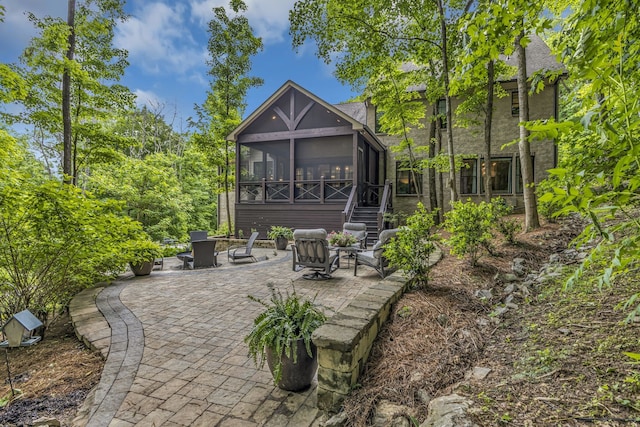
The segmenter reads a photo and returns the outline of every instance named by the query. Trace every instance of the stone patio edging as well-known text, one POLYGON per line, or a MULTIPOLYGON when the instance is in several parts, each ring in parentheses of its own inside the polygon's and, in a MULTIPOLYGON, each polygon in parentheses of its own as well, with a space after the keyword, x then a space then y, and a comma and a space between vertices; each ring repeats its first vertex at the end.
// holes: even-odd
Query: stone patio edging
MULTIPOLYGON (((396 303, 408 288, 407 282, 400 274, 396 272, 357 296, 350 304, 330 318, 324 325, 314 331, 312 339, 318 350, 318 368, 317 405, 319 409, 334 413, 339 411, 342 403, 356 385, 370 354, 374 342, 383 324, 389 317, 392 305, 396 303)), ((431 267, 441 259, 442 251, 437 247, 428 260, 431 267)))

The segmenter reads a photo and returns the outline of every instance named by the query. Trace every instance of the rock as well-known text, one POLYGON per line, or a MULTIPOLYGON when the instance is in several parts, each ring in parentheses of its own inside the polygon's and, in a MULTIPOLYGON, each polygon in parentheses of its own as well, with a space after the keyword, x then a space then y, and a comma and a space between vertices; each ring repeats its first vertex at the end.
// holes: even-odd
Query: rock
POLYGON ((383 400, 378 404, 376 408, 372 426, 377 427, 386 427, 390 426, 399 427, 409 427, 410 425, 408 420, 404 416, 404 414, 410 414, 410 408, 402 405, 398 405, 385 400, 383 400))
POLYGON ((478 298, 484 300, 489 300, 493 297, 491 289, 480 289, 482 290, 477 290, 474 295, 478 298))
POLYGON ((410 377, 410 382, 413 383, 419 382, 423 381, 424 377, 424 374, 421 372, 413 372, 410 377))
POLYGON ((470 379, 477 380, 477 381, 482 380, 487 377, 491 370, 490 368, 480 367, 474 367, 473 369, 466 372, 465 375, 465 379, 470 380, 470 379))
POLYGON ((340 412, 332 417, 324 423, 324 427, 343 427, 345 424, 347 420, 347 416, 344 412, 340 412))
POLYGON ((508 283, 515 282, 519 280, 519 278, 514 274, 510 273, 506 273, 503 277, 503 280, 508 283))
POLYGON ((492 313, 494 317, 499 317, 506 313, 508 310, 508 308, 507 307, 499 306, 495 308, 492 313))
POLYGON ((512 302, 508 302, 510 303, 506 303, 506 305, 505 305, 507 308, 516 310, 520 307, 518 305, 512 302))
POLYGON ((512 271, 516 276, 520 277, 524 277, 527 273, 527 269, 525 265, 524 266, 525 260, 521 258, 514 258, 512 262, 512 271))
POLYGON ((515 288, 515 285, 513 284, 508 284, 504 289, 504 293, 508 295, 514 292, 515 288))
POLYGON ((58 427, 62 425, 61 424, 57 419, 50 417, 41 417, 34 421, 32 425, 35 426, 58 427))
POLYGON ((416 393, 416 398, 422 403, 427 405, 431 402, 432 398, 432 397, 427 391, 423 389, 419 389, 416 393))
POLYGON ((555 264, 560 263, 561 259, 559 254, 551 254, 549 257, 549 263, 555 264))
POLYGON ((440 326, 444 327, 448 326, 449 322, 449 317, 446 315, 442 313, 440 313, 437 317, 436 319, 440 326))
POLYGON ((477 425, 467 418, 466 413, 472 402, 456 394, 440 397, 432 400, 429 406, 427 419, 419 427, 477 427, 477 425))

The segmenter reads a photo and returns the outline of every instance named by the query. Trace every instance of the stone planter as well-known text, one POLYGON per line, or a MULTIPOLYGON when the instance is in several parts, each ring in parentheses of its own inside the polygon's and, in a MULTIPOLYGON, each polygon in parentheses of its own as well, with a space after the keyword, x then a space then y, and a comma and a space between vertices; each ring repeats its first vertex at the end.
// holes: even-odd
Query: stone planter
POLYGON ((130 267, 132 271, 135 276, 140 276, 149 275, 153 269, 154 265, 154 261, 146 261, 136 264, 134 264, 130 263, 130 267))
MULTIPOLYGON (((303 339, 297 340, 297 354, 296 363, 291 359, 284 355, 280 355, 282 364, 282 372, 281 379, 277 384, 279 388, 289 391, 301 391, 307 389, 311 384, 315 375, 318 366, 317 355, 317 349, 315 345, 311 343, 312 358, 307 354, 303 339)), ((273 375, 273 367, 275 364, 276 356, 270 348, 266 349, 268 365, 273 375)))
POLYGON ((277 249, 280 250, 286 250, 288 243, 288 239, 284 237, 280 236, 275 239, 275 244, 277 249))

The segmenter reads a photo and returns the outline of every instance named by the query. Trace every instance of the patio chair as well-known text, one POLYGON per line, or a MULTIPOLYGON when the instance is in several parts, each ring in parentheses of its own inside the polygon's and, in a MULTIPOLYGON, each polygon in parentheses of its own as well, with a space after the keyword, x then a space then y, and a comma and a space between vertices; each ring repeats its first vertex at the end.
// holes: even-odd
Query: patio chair
POLYGON ((255 241, 260 233, 256 232, 253 232, 248 240, 247 245, 233 246, 229 247, 227 251, 228 259, 229 261, 234 263, 238 260, 244 260, 248 259, 252 261, 252 262, 256 262, 257 260, 251 252, 255 241))
POLYGON ((347 222, 343 224, 343 232, 345 233, 347 232, 352 235, 356 238, 361 249, 366 249, 367 245, 366 241, 367 237, 367 226, 365 223, 347 222))
POLYGON ((293 266, 293 270, 298 271, 306 267, 312 270, 312 273, 303 274, 302 278, 309 279, 322 280, 331 278, 331 274, 337 267, 337 254, 331 255, 328 247, 327 234, 326 230, 322 229, 300 229, 293 232, 294 243, 292 244, 293 266))
POLYGON ((384 247, 397 233, 399 229, 390 229, 388 230, 383 230, 380 234, 378 240, 370 251, 356 253, 355 256, 354 277, 357 273, 358 265, 365 265, 374 268, 383 279, 390 271, 388 268, 389 263, 383 254, 385 249, 384 247))
POLYGON ((192 242, 192 255, 186 257, 186 266, 191 269, 202 268, 217 267, 217 257, 219 253, 215 249, 217 240, 197 240, 192 242))
POLYGON ((176 254, 176 257, 183 262, 183 269, 188 268, 188 262, 192 261, 193 257, 192 258, 193 252, 193 244, 192 246, 193 241, 197 241, 206 240, 208 237, 208 231, 190 231, 190 237, 189 246, 186 251, 176 254))

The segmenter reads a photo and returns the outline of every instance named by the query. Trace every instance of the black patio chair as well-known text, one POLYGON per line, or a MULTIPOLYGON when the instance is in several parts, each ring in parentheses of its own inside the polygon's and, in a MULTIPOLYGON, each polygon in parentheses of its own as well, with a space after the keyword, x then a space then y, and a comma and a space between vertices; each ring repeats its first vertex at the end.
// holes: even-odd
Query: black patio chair
POLYGON ((326 230, 322 229, 300 229, 293 232, 294 243, 292 244, 293 266, 293 270, 298 271, 304 268, 308 268, 313 271, 302 275, 303 278, 308 279, 322 280, 331 278, 331 274, 337 267, 337 254, 331 255, 328 247, 327 234, 326 230))

